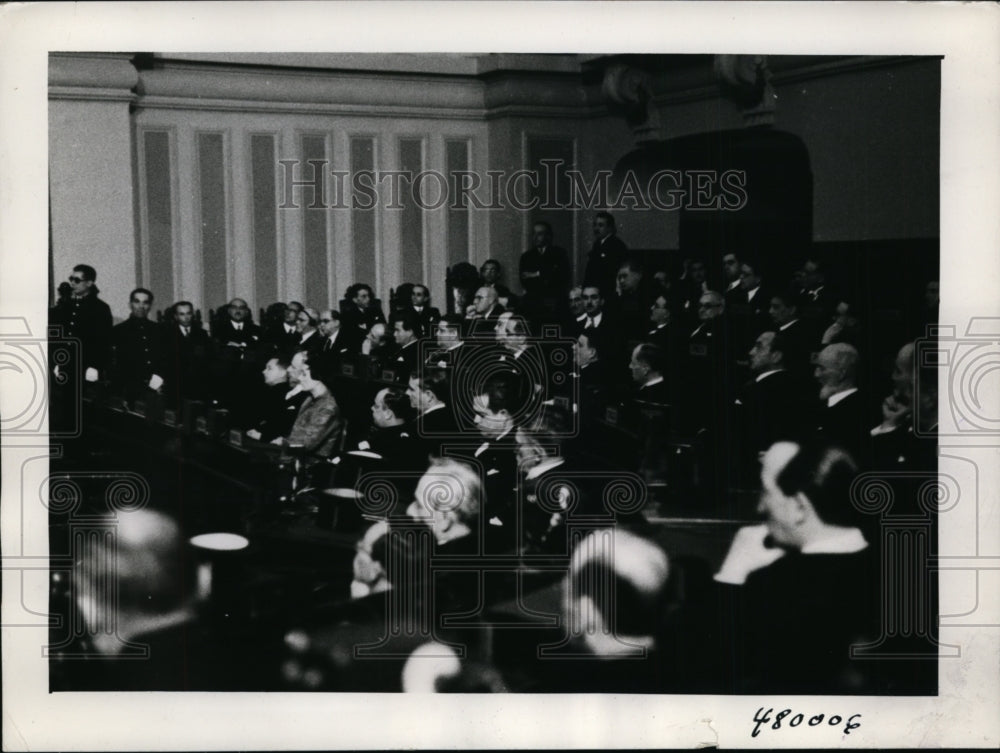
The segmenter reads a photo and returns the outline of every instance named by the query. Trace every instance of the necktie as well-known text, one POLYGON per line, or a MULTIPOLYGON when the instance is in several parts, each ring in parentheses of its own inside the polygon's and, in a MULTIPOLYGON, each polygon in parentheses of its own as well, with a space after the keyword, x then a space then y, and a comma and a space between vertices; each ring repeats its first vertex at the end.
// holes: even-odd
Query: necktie
POLYGON ((592 317, 588 317, 587 320, 586 329, 591 329, 595 328, 596 325, 594 320, 592 317))
POLYGON ((182 332, 184 337, 187 337, 189 334, 189 328, 187 327, 183 327, 182 325, 182 332))
POLYGON ((324 348, 324 352, 328 352, 333 349, 332 348, 332 343, 328 338, 325 342, 324 348))

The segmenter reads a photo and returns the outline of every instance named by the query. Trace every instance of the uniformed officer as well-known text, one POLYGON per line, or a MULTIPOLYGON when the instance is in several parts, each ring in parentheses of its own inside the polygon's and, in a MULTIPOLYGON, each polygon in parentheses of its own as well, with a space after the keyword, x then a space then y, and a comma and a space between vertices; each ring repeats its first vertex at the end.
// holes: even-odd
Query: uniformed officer
POLYGON ((139 398, 148 390, 159 391, 163 384, 163 378, 158 372, 162 356, 161 351, 162 340, 157 325, 148 320, 154 297, 152 292, 144 288, 135 288, 129 296, 130 318, 113 328, 112 335, 113 360, 112 381, 115 388, 130 402, 139 398))

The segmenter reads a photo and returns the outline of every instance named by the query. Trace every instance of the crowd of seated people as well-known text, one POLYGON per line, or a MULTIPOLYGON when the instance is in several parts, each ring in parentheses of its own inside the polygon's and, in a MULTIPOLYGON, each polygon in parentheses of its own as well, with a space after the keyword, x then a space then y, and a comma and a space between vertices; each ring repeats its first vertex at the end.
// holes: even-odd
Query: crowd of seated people
MULTIPOLYGON (((87 362, 114 398, 129 403, 156 401, 177 412, 190 401, 224 410, 247 446, 274 446, 274 463, 294 466, 294 490, 354 489, 361 500, 370 481, 385 480, 392 501, 357 530, 358 553, 341 587, 344 602, 295 637, 287 687, 402 690, 406 657, 432 660, 429 687, 463 689, 767 692, 899 692, 892 676, 867 671, 846 659, 850 644, 878 640, 878 520, 866 519, 851 497, 851 482, 865 471, 936 472, 932 434, 936 424, 937 386, 914 357, 916 332, 894 352, 872 353, 856 291, 833 291, 823 264, 811 257, 782 277, 766 268, 761 256, 728 251, 715 259, 691 259, 677 275, 629 252, 608 213, 598 213, 593 247, 577 282, 547 223, 537 222, 519 266, 520 292, 505 287, 501 263, 487 259, 474 281, 463 267, 442 315, 422 281, 399 287, 386 311, 367 283, 348 286, 338 310, 291 302, 270 305, 260 325, 240 297, 222 307, 206 332, 190 302, 175 302, 157 325, 149 320, 155 293, 140 287, 130 294, 130 317, 117 326, 88 324, 82 348, 102 355, 87 362), (490 643, 455 615, 519 612, 519 567, 536 572, 532 558, 565 564, 557 605, 571 628, 548 665, 524 640, 490 643), (658 543, 656 508, 764 524, 740 527, 714 578, 698 576, 658 543), (394 664, 327 662, 319 680, 301 668, 318 657, 342 656, 345 645, 376 645, 397 615, 388 594, 403 589, 430 629, 407 636, 394 664), (508 558, 508 573, 437 572, 441 556, 508 558), (880 364, 891 359, 894 371, 880 374, 880 364), (600 590, 611 582, 620 599, 600 590)), ((52 321, 72 330, 80 305, 76 291, 53 310, 52 321)))

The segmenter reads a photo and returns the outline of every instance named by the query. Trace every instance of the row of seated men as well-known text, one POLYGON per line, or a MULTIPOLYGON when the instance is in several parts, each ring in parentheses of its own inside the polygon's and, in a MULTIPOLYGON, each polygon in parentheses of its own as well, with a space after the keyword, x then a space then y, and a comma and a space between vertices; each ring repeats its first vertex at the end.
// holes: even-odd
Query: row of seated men
POLYGON ((320 690, 329 691, 845 693, 935 693, 932 635, 892 645, 890 620, 923 600, 907 593, 886 608, 887 585, 895 580, 878 546, 859 524, 851 490, 860 470, 848 452, 821 441, 779 441, 761 457, 760 522, 738 528, 720 561, 692 560, 669 550, 640 511, 642 499, 624 499, 610 489, 619 479, 581 471, 570 443, 560 441, 566 418, 550 407, 515 432, 521 488, 514 504, 529 521, 517 524, 546 538, 548 557, 528 554, 506 559, 488 558, 488 532, 505 506, 490 498, 490 475, 474 458, 436 457, 424 463, 410 497, 359 532, 354 564, 331 584, 340 597, 325 605, 303 604, 285 614, 279 630, 254 631, 252 617, 213 622, 210 602, 199 601, 193 554, 176 522, 168 514, 142 509, 120 514, 113 548, 102 539, 75 563, 66 605, 85 627, 72 651, 91 660, 56 665, 54 690, 320 690), (99 602, 112 566, 119 580, 121 601, 113 611, 99 602), (134 659, 137 645, 150 648, 144 661, 134 659))
MULTIPOLYGON (((526 339, 527 323, 511 315, 494 334, 494 343, 480 342, 475 346, 493 366, 485 369, 482 383, 470 379, 465 390, 456 389, 467 369, 465 357, 450 363, 446 355, 455 343, 446 339, 430 357, 431 367, 411 371, 405 387, 387 384, 377 391, 371 409, 373 429, 362 438, 345 438, 335 379, 329 385, 313 374, 313 360, 307 351, 297 351, 285 370, 280 356, 269 359, 264 372, 270 372, 282 401, 293 390, 306 395, 301 406, 287 411, 290 424, 287 435, 279 431, 274 437, 290 448, 301 447, 311 482, 324 486, 361 483, 368 468, 375 479, 382 475, 378 468, 404 471, 402 482, 393 492, 398 505, 386 511, 390 531, 403 512, 429 526, 439 547, 452 543, 451 551, 529 555, 575 555, 582 543, 571 538, 569 521, 575 515, 591 521, 607 512, 606 501, 614 496, 598 480, 609 475, 585 456, 589 438, 584 432, 571 442, 566 427, 573 424, 573 410, 566 411, 560 422, 556 390, 543 373, 517 365, 534 348, 544 352, 543 344, 526 339), (446 449, 452 465, 430 464, 428 458, 446 449), (536 424, 539 409, 546 417, 536 424), (459 478, 458 488, 448 479, 459 478)), ((868 429, 871 444, 883 449, 874 455, 897 463, 908 456, 924 463, 926 441, 920 438, 936 424, 935 380, 925 378, 915 381, 914 345, 908 343, 898 352, 893 391, 883 404, 883 420, 868 429)), ((683 669, 683 657, 721 655, 701 651, 681 636, 655 639, 661 630, 687 624, 683 620, 695 620, 699 630, 680 630, 681 634, 711 635, 723 621, 703 617, 718 596, 712 585, 694 591, 716 594, 672 622, 657 618, 653 637, 640 639, 640 645, 667 647, 680 666, 665 674, 662 664, 607 664, 601 680, 607 687, 668 688, 675 681, 688 688, 696 676, 713 677, 704 667, 683 669), (627 667, 649 668, 648 674, 627 667)), ((799 553, 836 555, 876 550, 878 528, 854 519, 851 496, 840 485, 834 497, 840 503, 835 511, 819 515, 821 521, 849 523, 832 531, 803 512, 804 507, 793 487, 784 490, 784 497, 798 500, 798 506, 782 509, 789 518, 779 525, 805 528, 808 532, 825 531, 832 543, 802 547, 799 553)), ((344 680, 351 669, 327 667, 325 671, 296 673, 295 664, 317 659, 314 655, 341 655, 342 646, 321 627, 296 634, 295 649, 313 658, 294 659, 287 681, 330 687, 349 687, 360 679, 344 680)), ((766 527, 771 539, 758 527, 735 537, 733 547, 756 564, 786 557, 787 548, 773 544, 787 539, 776 521, 766 527)), ((560 687, 560 679, 572 675, 531 666, 523 657, 524 646, 515 641, 506 650, 504 663, 513 662, 512 674, 518 687, 543 689, 560 687)), ((379 598, 360 607, 339 605, 330 616, 338 624, 346 614, 368 639, 386 625, 386 616, 379 612, 379 598)), ((737 664, 722 662, 726 666, 740 666, 730 688, 766 687, 761 678, 781 675, 796 668, 753 667, 754 647, 749 647, 737 664)), ((870 688, 871 679, 851 665, 809 676, 831 680, 837 688, 870 688)), ((614 518, 615 530, 628 529, 649 543, 650 534, 636 508, 625 508, 614 518)), ((841 625, 829 615, 829 589, 819 589, 826 612, 811 601, 809 613, 825 615, 822 624, 798 634, 825 636, 820 627, 841 625)), ((784 426, 774 429, 776 439, 793 439, 794 448, 810 447, 819 433, 814 428, 794 437, 796 430, 784 426)), ((869 569, 861 579, 846 571, 835 573, 860 586, 847 592, 859 597, 879 582, 869 569)), ((840 453, 809 461, 808 466, 857 468, 849 454, 840 453)), ((585 330, 576 339, 574 353, 576 379, 582 379, 589 341, 585 330)), ((389 574, 381 585, 369 578, 368 588, 377 591, 388 586, 410 590, 416 585, 393 583, 391 556, 385 555, 380 564, 389 574)), ((650 610, 635 607, 620 619, 628 625, 626 636, 651 628, 626 622, 637 614, 661 614, 659 607, 650 610)), ((847 632, 871 636, 871 631, 852 624, 846 632, 836 627, 838 646, 847 632)), ((741 632, 766 642, 769 624, 741 632)), ((659 562, 659 556, 643 543, 641 562, 659 562)), ((637 368, 636 386, 660 384, 637 368)), ((846 613, 859 615, 870 629, 871 610, 850 608, 846 613)), ((768 411, 750 413, 750 425, 758 430, 768 411)), ((738 579, 724 563, 717 573, 717 580, 738 579)), ((761 383, 785 370, 779 367, 760 371, 761 383)), ((789 559, 787 579, 800 571, 802 561, 789 559)), ((649 345, 643 357, 643 348, 633 349, 630 360, 649 359, 649 345)), ((810 485, 802 494, 815 502, 822 493, 810 485)), ((494 605, 508 591, 501 590, 485 599, 494 605)), ((251 430, 265 440, 266 421, 251 430)), ((797 617, 784 614, 782 625, 795 626, 797 617)), ((354 667, 362 676, 372 675, 367 664, 354 667)), ((636 596, 640 605, 649 605, 649 592, 636 596)), ((806 678, 798 677, 787 688, 801 687, 806 678)), ((495 668, 486 674, 494 680, 504 674, 495 668)), ((448 586, 460 599, 467 589, 448 586)), ((357 569, 379 570, 362 560, 357 569)), ((834 559, 835 563, 857 562, 859 558, 834 559)), ((791 451, 786 441, 778 445, 786 455, 791 451)), ((808 470, 809 484, 815 484, 815 470, 808 470)), ((404 559, 413 545, 390 544, 403 547, 404 559)), ((613 651, 618 641, 612 641, 602 650, 613 651)), ((762 496, 760 511, 770 514, 762 496)), ((775 646, 775 653, 763 652, 757 656, 781 655, 775 646)), ((360 595, 366 588, 359 584, 353 590, 360 595)), ((581 398, 577 412, 587 410, 581 398)), ((821 638, 815 645, 831 645, 821 638)), ((767 474, 761 480, 767 492, 767 474)), ((810 559, 809 565, 826 560, 810 559)), ((534 362, 546 362, 541 354, 534 362)), ((921 563, 902 563, 917 568, 921 563)), ((578 674, 591 672, 584 666, 578 674)))
MULTIPOLYGON (((858 320, 845 300, 827 293, 822 268, 811 260, 789 282, 788 293, 768 294, 755 266, 730 254, 723 256, 723 269, 734 278, 724 295, 706 289, 704 265, 693 264, 687 277, 659 284, 660 277, 647 277, 638 261, 626 257, 617 270, 617 292, 606 301, 599 283, 569 290, 563 319, 547 328, 499 304, 500 290, 482 285, 468 315, 441 315, 430 303, 426 286, 412 285, 410 305, 392 315, 393 345, 383 342, 384 318, 367 284, 350 286, 342 311, 315 311, 292 303, 264 330, 252 322, 245 301, 233 299, 211 337, 197 326, 192 305, 178 302, 163 326, 149 322, 153 293, 139 288, 130 296, 131 317, 110 331, 110 377, 115 390, 130 400, 158 391, 175 407, 182 399, 209 400, 231 410, 233 424, 266 442, 289 437, 291 420, 306 396, 289 370, 293 353, 302 351, 312 377, 326 387, 341 416, 350 419, 350 440, 365 436, 373 393, 357 391, 344 375, 358 370, 357 357, 364 356, 365 368, 409 390, 414 373, 447 407, 443 412, 460 432, 477 436, 472 405, 492 371, 510 372, 516 384, 507 390, 517 406, 556 400, 574 407, 583 436, 599 446, 608 422, 678 442, 701 442, 706 463, 701 476, 711 476, 722 489, 755 486, 755 457, 779 437, 816 430, 849 449, 865 468, 873 465, 872 427, 900 424, 913 409, 897 391, 886 401, 880 386, 889 376, 875 370, 890 353, 862 355, 858 320), (815 311, 828 311, 835 300, 837 309, 824 330, 815 311)), ((82 337, 86 364, 102 351, 92 316, 97 302, 93 269, 79 264, 70 278, 74 293, 57 307, 52 318, 82 337)), ((483 282, 495 281, 493 266, 484 271, 483 282)))

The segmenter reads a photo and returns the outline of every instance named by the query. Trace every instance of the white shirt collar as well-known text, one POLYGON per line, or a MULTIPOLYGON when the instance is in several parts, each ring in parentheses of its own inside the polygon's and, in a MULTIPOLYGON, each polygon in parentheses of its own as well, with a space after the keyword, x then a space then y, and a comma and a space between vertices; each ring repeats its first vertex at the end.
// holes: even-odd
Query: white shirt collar
POLYGON ((849 389, 838 392, 832 395, 827 398, 827 407, 832 407, 850 395, 858 391, 858 388, 849 388, 849 389))
POLYGON ((758 286, 747 292, 747 297, 748 301, 752 301, 755 296, 760 289, 760 286, 758 286))
POLYGON ((444 402, 440 402, 426 409, 421 415, 425 416, 432 412, 446 407, 444 402))
POLYGON ((736 279, 729 284, 727 288, 727 292, 736 289, 740 284, 740 280, 736 279))
POLYGON ((778 373, 785 370, 783 369, 773 369, 762 373, 755 378, 755 382, 759 383, 760 382, 767 377, 773 374, 778 373))
POLYGON ((801 554, 849 554, 861 551, 868 547, 868 543, 859 529, 854 528, 836 530, 829 535, 817 541, 812 542, 802 547, 801 554))
POLYGON ((794 324, 799 320, 796 318, 779 327, 779 331, 783 331, 785 330, 794 324))
POLYGON ((663 376, 658 376, 644 383, 640 389, 658 384, 664 381, 663 376))

